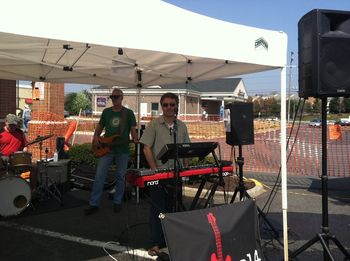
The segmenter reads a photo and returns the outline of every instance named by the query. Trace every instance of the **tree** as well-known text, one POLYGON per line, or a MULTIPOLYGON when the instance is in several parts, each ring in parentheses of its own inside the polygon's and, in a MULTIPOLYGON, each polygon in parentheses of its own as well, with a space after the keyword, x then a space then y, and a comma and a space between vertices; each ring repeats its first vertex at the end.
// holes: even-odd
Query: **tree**
POLYGON ((78 93, 69 93, 65 95, 65 102, 64 107, 66 111, 73 113, 73 111, 71 105, 72 105, 75 98, 77 94, 78 93))
POLYGON ((260 107, 262 107, 261 102, 262 104, 262 99, 260 98, 256 99, 253 102, 253 108, 254 116, 256 117, 261 115, 262 108, 260 107))
POLYGON ((312 112, 315 113, 320 113, 321 111, 321 103, 319 99, 315 99, 313 104, 312 107, 312 112))
POLYGON ((306 100, 305 102, 303 111, 306 113, 311 113, 312 111, 312 103, 310 101, 306 100))
POLYGON ((280 105, 277 100, 273 97, 269 97, 269 98, 263 100, 263 109, 265 113, 266 116, 279 116, 280 112, 280 105))
MULTIPOLYGON (((290 118, 293 119, 294 119, 296 114, 297 114, 296 109, 297 111, 298 100, 294 99, 291 99, 290 102, 290 118)), ((288 109, 288 106, 287 107, 288 109)))
POLYGON ((87 97, 90 102, 90 106, 89 109, 91 109, 92 99, 92 93, 85 89, 85 90, 82 91, 86 97, 87 97))
POLYGON ((341 107, 341 102, 339 97, 335 97, 331 99, 330 98, 329 107, 329 112, 332 113, 341 113, 342 111, 341 107))
POLYGON ((344 98, 343 100, 343 104, 344 112, 349 113, 350 111, 350 98, 344 98))
POLYGON ((85 91, 80 91, 82 92, 75 93, 71 93, 65 96, 65 110, 69 111, 70 113, 77 114, 79 113, 80 109, 84 110, 87 109, 91 109, 91 97, 89 98, 90 97, 86 94, 89 92, 85 91))

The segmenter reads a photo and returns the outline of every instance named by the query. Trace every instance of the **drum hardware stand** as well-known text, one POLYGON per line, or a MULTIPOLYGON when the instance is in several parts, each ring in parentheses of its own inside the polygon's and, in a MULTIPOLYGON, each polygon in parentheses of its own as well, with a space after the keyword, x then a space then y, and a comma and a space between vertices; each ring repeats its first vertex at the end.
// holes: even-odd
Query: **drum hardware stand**
POLYGON ((42 163, 40 167, 38 170, 40 174, 42 181, 42 173, 44 172, 45 174, 45 182, 42 183, 37 189, 39 196, 41 200, 49 200, 50 198, 54 198, 62 207, 63 205, 62 194, 58 188, 56 184, 56 182, 52 182, 48 175, 47 165, 42 163), (43 168, 45 168, 45 169, 43 172, 43 168), (48 183, 50 182, 51 184, 48 183))
POLYGON ((322 118, 322 174, 321 178, 322 202, 322 224, 321 228, 322 232, 315 235, 316 236, 307 242, 302 246, 298 249, 293 252, 290 256, 292 259, 310 247, 314 244, 319 241, 323 248, 323 260, 330 260, 334 261, 335 260, 332 256, 329 247, 329 240, 333 241, 340 251, 344 254, 345 258, 344 260, 350 260, 350 255, 348 251, 344 247, 336 237, 329 232, 328 219, 328 184, 327 161, 327 97, 322 97, 322 112, 321 110, 322 118))
MULTIPOLYGON (((239 150, 239 154, 236 161, 238 165, 238 174, 239 179, 238 186, 236 186, 234 193, 231 199, 230 203, 233 203, 236 197, 238 192, 240 193, 240 201, 244 200, 245 199, 251 199, 251 197, 247 191, 244 183, 243 176, 243 172, 244 158, 242 155, 242 145, 238 145, 239 150)), ((270 228, 273 232, 275 236, 275 238, 280 245, 283 246, 283 243, 280 241, 278 232, 267 218, 264 212, 257 206, 257 209, 259 214, 265 222, 270 228)))
POLYGON ((9 175, 9 167, 10 165, 9 158, 6 157, 5 159, 3 156, 2 160, 3 158, 3 161, 6 165, 6 175, 9 175))
MULTIPOLYGON (((52 134, 50 135, 42 136, 38 135, 36 139, 32 141, 31 141, 27 144, 28 146, 36 143, 39 143, 40 159, 40 161, 43 161, 42 158, 43 143, 42 142, 47 139, 52 137, 54 135, 52 134)), ((48 150, 47 147, 46 150, 48 150)), ((47 161, 47 158, 46 159, 47 161)))
POLYGON ((39 143, 40 158, 40 162, 44 161, 42 159, 42 153, 43 145, 42 147, 43 143, 41 140, 39 143))
MULTIPOLYGON (((45 160, 42 159, 43 141, 44 140, 50 137, 51 136, 46 136, 42 137, 38 136, 37 139, 40 139, 39 144, 40 158, 39 163, 40 161, 40 167, 38 167, 38 176, 40 173, 40 178, 42 182, 43 180, 43 172, 45 172, 45 181, 40 184, 36 189, 36 193, 38 194, 39 198, 40 201, 48 200, 53 197, 61 206, 63 206, 62 195, 58 188, 57 187, 56 183, 51 180, 48 176, 48 171, 47 173, 46 165, 48 161, 48 148, 45 149, 45 160), (49 182, 51 182, 50 186, 49 182)), ((35 143, 38 141, 34 141, 31 143, 35 143)))
POLYGON ((46 146, 45 153, 45 161, 48 162, 48 153, 49 151, 47 147, 46 146))

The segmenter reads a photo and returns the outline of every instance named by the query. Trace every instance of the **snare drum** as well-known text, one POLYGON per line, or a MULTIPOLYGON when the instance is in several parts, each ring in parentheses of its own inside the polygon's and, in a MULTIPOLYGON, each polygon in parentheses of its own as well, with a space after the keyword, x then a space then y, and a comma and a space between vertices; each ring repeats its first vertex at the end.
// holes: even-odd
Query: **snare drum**
POLYGON ((6 175, 0 179, 0 215, 4 217, 9 216, 17 215, 24 211, 29 205, 31 201, 31 190, 29 184, 23 179, 19 177, 6 175))
POLYGON ((28 171, 30 171, 32 164, 32 160, 31 162, 32 155, 31 153, 25 152, 19 151, 21 152, 16 152, 10 155, 9 160, 10 165, 10 169, 14 170, 15 174, 19 174, 28 171))
POLYGON ((10 156, 10 166, 13 167, 31 166, 32 164, 32 160, 31 162, 32 155, 31 153, 19 151, 19 152, 12 153, 10 156))

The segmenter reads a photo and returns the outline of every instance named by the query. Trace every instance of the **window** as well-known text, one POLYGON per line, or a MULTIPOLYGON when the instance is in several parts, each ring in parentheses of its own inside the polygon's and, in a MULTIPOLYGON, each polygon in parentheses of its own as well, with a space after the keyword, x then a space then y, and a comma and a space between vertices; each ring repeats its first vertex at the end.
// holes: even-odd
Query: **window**
POLYGON ((151 103, 151 110, 154 111, 158 111, 159 109, 159 103, 151 103))
POLYGON ((159 115, 159 103, 151 103, 151 114, 152 116, 156 116, 159 115))

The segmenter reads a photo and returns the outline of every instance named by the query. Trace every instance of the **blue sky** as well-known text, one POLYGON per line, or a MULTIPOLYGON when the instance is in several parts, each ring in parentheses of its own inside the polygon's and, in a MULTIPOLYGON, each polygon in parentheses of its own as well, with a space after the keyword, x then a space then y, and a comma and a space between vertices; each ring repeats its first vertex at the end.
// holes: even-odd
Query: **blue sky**
MULTIPOLYGON (((313 9, 350 10, 350 0, 295 0, 291 1, 279 0, 189 0, 164 0, 166 2, 191 11, 222 20, 234 23, 268 29, 287 32, 288 38, 288 64, 290 64, 290 52, 294 51, 294 60, 292 65, 297 66, 298 44, 298 33, 297 24, 302 16, 313 9)), ((261 93, 265 94, 280 90, 280 82, 279 71, 272 71, 269 72, 241 76, 244 80, 248 93, 252 95, 261 93)), ((297 93, 298 84, 297 67, 293 67, 291 71, 287 76, 287 88, 297 93), (289 76, 292 80, 289 86, 289 76)), ((79 85, 66 85, 66 91, 77 90, 79 85)))
MULTIPOLYGON (((297 25, 302 16, 313 9, 320 9, 343 10, 350 11, 350 0, 294 0, 290 1, 280 0, 242 0, 238 1, 232 0, 164 0, 166 2, 188 10, 218 19, 234 23, 279 31, 284 31, 288 36, 288 64, 290 64, 290 53, 294 51, 294 60, 291 65, 298 66, 298 30, 297 25)), ((260 73, 242 76, 246 86, 248 94, 253 95, 257 93, 262 93, 264 94, 280 90, 280 80, 279 71, 271 71, 273 72, 260 73)), ((289 90, 289 78, 291 75, 291 82, 290 87, 291 91, 297 92, 298 86, 298 75, 297 67, 292 67, 291 74, 288 70, 287 81, 287 87, 289 90)))

